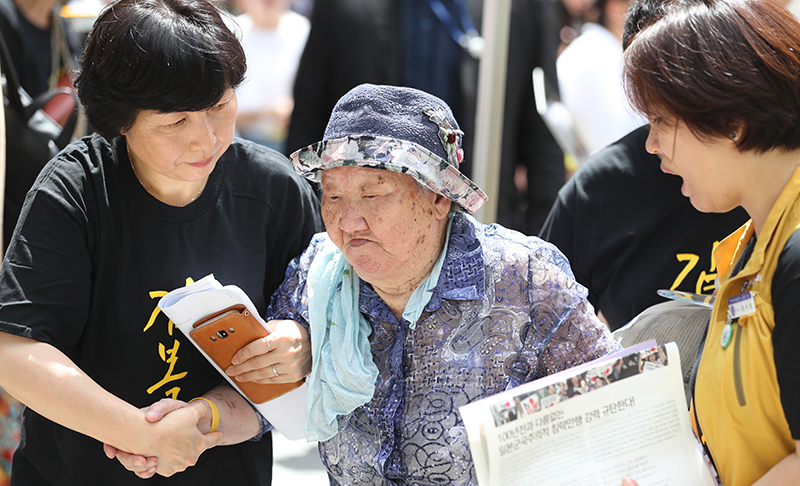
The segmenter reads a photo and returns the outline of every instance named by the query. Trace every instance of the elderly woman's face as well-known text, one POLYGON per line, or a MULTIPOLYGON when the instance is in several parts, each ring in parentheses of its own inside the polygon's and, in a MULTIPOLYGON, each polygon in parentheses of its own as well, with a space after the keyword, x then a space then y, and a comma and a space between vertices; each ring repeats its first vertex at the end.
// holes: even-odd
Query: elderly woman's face
POLYGON ((362 279, 375 285, 387 284, 402 285, 406 282, 418 279, 420 272, 428 271, 438 256, 450 201, 432 191, 425 193, 411 176, 386 170, 352 167, 338 167, 323 171, 321 181, 323 192, 321 208, 326 229, 330 237, 362 279))

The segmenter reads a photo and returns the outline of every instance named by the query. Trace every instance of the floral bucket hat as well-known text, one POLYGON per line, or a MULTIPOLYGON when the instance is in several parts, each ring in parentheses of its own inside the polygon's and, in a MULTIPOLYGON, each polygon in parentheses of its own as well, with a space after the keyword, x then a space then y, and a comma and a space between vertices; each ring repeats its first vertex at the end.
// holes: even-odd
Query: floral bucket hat
POLYGON ((312 181, 320 182, 321 171, 341 166, 353 166, 389 170, 410 175, 423 185, 455 202, 471 214, 477 211, 488 198, 478 186, 457 169, 463 160, 462 139, 463 135, 450 109, 441 99, 419 90, 403 87, 362 84, 345 94, 334 107, 322 141, 297 151, 290 155, 297 172, 312 181))

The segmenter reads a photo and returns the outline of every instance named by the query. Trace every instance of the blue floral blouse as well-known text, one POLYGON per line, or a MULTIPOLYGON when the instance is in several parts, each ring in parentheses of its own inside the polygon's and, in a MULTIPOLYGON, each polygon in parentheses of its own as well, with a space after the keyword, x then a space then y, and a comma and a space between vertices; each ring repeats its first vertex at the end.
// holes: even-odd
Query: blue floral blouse
MULTIPOLYGON (((346 416, 339 416, 337 436, 319 444, 321 458, 334 485, 477 485, 466 433, 458 410, 460 406, 601 356, 619 348, 586 299, 587 290, 575 281, 566 257, 551 244, 496 225, 484 225, 464 213, 456 213, 440 280, 413 331, 406 320, 398 320, 369 284, 360 285, 359 308, 372 326, 371 342, 373 357, 379 371, 373 400, 346 416)), ((285 280, 276 293, 267 312, 267 319, 293 319, 308 327, 306 280, 309 264, 328 235, 316 234, 308 249, 288 266, 285 280)))

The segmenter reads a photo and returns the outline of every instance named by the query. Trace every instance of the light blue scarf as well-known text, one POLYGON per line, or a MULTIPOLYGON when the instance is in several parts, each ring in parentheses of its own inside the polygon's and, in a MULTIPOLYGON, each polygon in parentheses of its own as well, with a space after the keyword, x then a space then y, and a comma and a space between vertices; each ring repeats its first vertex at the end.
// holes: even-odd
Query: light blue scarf
MULTIPOLYGON (((312 360, 312 370, 307 380, 309 389, 306 410, 305 434, 308 441, 323 441, 332 438, 338 431, 337 416, 346 415, 373 398, 378 370, 372 358, 369 336, 372 331, 371 326, 359 311, 359 286, 360 280, 339 250, 330 239, 326 239, 310 265, 308 277, 308 303, 312 360)), ((410 324, 409 328, 414 329, 437 284, 446 253, 452 221, 450 217, 444 247, 430 275, 415 289, 404 310, 403 316, 410 324)))

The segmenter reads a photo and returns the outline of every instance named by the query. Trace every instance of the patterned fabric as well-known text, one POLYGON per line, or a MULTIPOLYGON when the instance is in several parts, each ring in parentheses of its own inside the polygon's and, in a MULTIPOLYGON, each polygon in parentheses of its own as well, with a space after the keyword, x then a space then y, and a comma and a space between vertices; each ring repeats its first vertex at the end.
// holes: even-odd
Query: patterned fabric
POLYGON ((409 174, 422 184, 455 202, 471 213, 477 211, 488 198, 480 188, 457 170, 464 157, 461 145, 463 135, 449 107, 439 98, 419 90, 403 87, 362 84, 345 94, 334 107, 322 141, 294 152, 291 156, 296 170, 307 178, 319 182, 321 170, 345 165, 384 169, 409 174))
MULTIPOLYGON (((369 338, 372 328, 359 309, 360 294, 359 289, 361 281, 340 250, 329 238, 317 251, 308 271, 307 288, 310 337, 312 344, 312 370, 306 381, 309 395, 306 410, 305 436, 310 441, 328 440, 338 432, 338 416, 348 414, 371 399, 374 394, 374 385, 378 370, 373 360, 369 338)), ((410 323, 409 329, 414 330, 416 323, 430 300, 432 292, 439 280, 447 249, 446 243, 430 273, 417 287, 410 296, 403 312, 403 318, 410 323)), ((449 217, 446 234, 449 239, 453 220, 449 217)))
POLYGON ((440 106, 428 107, 423 109, 423 113, 428 116, 431 122, 435 123, 438 127, 437 135, 447 155, 447 162, 457 168, 463 160, 463 150, 461 149, 458 137, 464 135, 464 132, 459 129, 453 127, 450 123, 447 112, 440 106))
POLYGON ((423 185, 457 203, 469 212, 475 212, 488 198, 478 186, 464 176, 453 166, 445 162, 423 147, 408 141, 377 136, 373 137, 350 137, 319 142, 304 150, 291 154, 296 171, 311 181, 319 182, 322 170, 343 166, 353 166, 389 170, 410 175, 423 185))
POLYGON ((374 393, 374 384, 378 371, 372 359, 370 341, 371 327, 359 310, 360 280, 335 244, 329 239, 318 250, 309 268, 307 282, 309 335, 312 345, 312 369, 307 379, 308 393, 306 408, 305 437, 311 441, 327 440, 337 433, 337 416, 351 412, 371 399, 374 393))
MULTIPOLYGON (((339 416, 339 434, 320 444, 320 454, 334 485, 381 485, 408 484, 431 485, 477 485, 464 425, 457 410, 460 406, 617 350, 618 346, 586 300, 586 290, 575 281, 566 259, 553 245, 495 225, 485 226, 461 212, 455 217, 439 283, 413 331, 406 320, 398 320, 369 284, 360 285, 359 306, 372 327, 371 342, 373 358, 379 370, 373 399, 347 416, 339 416)), ((307 326, 306 274, 310 261, 328 236, 323 233, 315 237, 308 250, 290 264, 286 279, 274 296, 266 317, 295 319, 307 326)))
POLYGON ((20 427, 21 425, 23 405, 0 388, 0 486, 8 486, 10 483, 11 460, 15 449, 20 440, 20 427))

